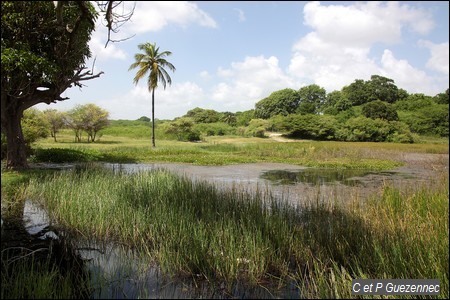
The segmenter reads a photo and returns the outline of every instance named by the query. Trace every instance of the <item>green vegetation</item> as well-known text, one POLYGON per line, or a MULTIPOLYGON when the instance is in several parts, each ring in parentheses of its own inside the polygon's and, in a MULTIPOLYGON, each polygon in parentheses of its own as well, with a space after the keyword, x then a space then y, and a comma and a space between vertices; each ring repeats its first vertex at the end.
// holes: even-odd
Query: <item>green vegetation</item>
MULTIPOLYGON (((349 195, 349 201, 345 205, 332 199, 327 203, 313 204, 295 208, 283 202, 277 202, 270 194, 262 193, 251 194, 240 189, 223 190, 204 182, 198 182, 163 171, 143 172, 129 175, 113 172, 93 165, 65 171, 52 171, 2 172, 2 208, 12 210, 24 199, 33 199, 46 207, 55 222, 69 232, 105 241, 116 241, 134 249, 155 262, 169 275, 201 276, 212 283, 226 282, 229 289, 236 281, 260 285, 276 278, 281 286, 289 281, 294 281, 308 298, 351 297, 349 286, 352 278, 437 278, 441 280, 442 297, 448 297, 448 175, 437 179, 434 184, 406 193, 388 186, 383 187, 383 198, 373 198, 362 205, 357 195, 349 195)), ((60 130, 57 143, 50 137, 38 140, 34 145, 35 151, 32 160, 38 162, 179 162, 206 165, 218 165, 251 162, 277 162, 331 168, 356 168, 376 170, 388 170, 400 165, 403 153, 448 153, 448 140, 428 137, 421 143, 408 144, 396 143, 318 141, 309 140, 283 144, 271 138, 205 135, 200 143, 175 141, 163 131, 171 121, 156 121, 158 135, 162 137, 158 149, 150 146, 150 124, 147 120, 135 121, 119 120, 112 122, 95 143, 75 142, 71 130, 60 130)), ((29 274, 19 267, 17 274, 8 273, 1 279, 7 281, 12 276, 15 282, 31 280, 38 281, 32 276, 61 278, 47 268, 29 274)), ((49 280, 47 294, 51 294, 54 281, 49 280)))
POLYGON ((138 53, 134 55, 135 62, 129 66, 129 70, 137 69, 133 82, 137 85, 140 80, 145 77, 148 72, 148 77, 147 82, 149 93, 151 90, 152 98, 152 146, 155 147, 155 113, 154 115, 155 107, 155 90, 158 86, 159 81, 165 90, 167 83, 171 85, 171 79, 165 68, 175 72, 174 65, 165 59, 172 54, 170 51, 160 51, 154 42, 153 44, 147 42, 138 45, 138 49, 144 53, 138 53))
POLYGON ((31 159, 35 162, 80 162, 97 161, 120 162, 179 162, 203 165, 221 165, 241 163, 266 162, 275 162, 311 166, 333 168, 354 168, 378 170, 391 169, 402 164, 389 158, 401 152, 440 153, 448 153, 448 142, 442 139, 429 139, 430 143, 403 144, 399 143, 369 143, 322 141, 307 141, 288 143, 281 143, 269 138, 262 138, 231 136, 205 136, 200 143, 194 143, 175 141, 162 131, 167 123, 159 122, 156 130, 161 139, 159 147, 155 148, 150 147, 150 123, 140 121, 122 121, 112 121, 110 128, 106 129, 100 140, 94 143, 78 143, 74 141, 70 131, 64 130, 60 132, 57 144, 52 138, 42 139, 34 144, 35 151, 31 159))
POLYGON ((73 297, 74 292, 70 276, 62 276, 55 267, 52 270, 48 263, 39 263, 25 256, 19 259, 17 263, 13 264, 14 268, 5 265, 14 258, 6 259, 2 259, 2 279, 1 298, 4 299, 68 299, 73 297))
POLYGON ((195 181, 164 171, 147 171, 128 175, 97 167, 96 164, 41 176, 29 175, 29 181, 23 185, 23 195, 44 205, 56 222, 71 232, 106 241, 115 241, 136 249, 156 261, 167 275, 201 276, 212 283, 225 282, 230 289, 237 280, 261 285, 271 278, 277 278, 278 284, 292 280, 296 281, 303 295, 309 298, 351 298, 351 278, 438 278, 441 282, 440 298, 448 298, 448 238, 448 176, 437 177, 432 185, 417 186, 414 190, 400 191, 388 185, 384 186, 381 198, 375 196, 364 203, 355 195, 349 195, 348 201, 341 202, 331 198, 327 203, 317 203, 315 199, 302 206, 295 207, 261 192, 253 194, 237 189, 223 190, 203 181, 195 181))
POLYGON ((95 29, 95 22, 98 15, 93 4, 89 2, 81 2, 76 5, 66 2, 57 2, 57 10, 53 2, 2 1, 1 6, 2 15, 1 24, 2 32, 1 55, 1 71, 3 78, 10 78, 2 83, 1 88, 2 95, 1 100, 2 109, 1 122, 1 133, 5 135, 8 144, 6 162, 7 168, 18 169, 28 168, 26 145, 22 135, 21 123, 24 111, 40 103, 49 103, 65 100, 61 95, 69 86, 82 86, 81 82, 101 75, 86 71, 86 61, 90 58, 91 54, 88 43, 92 33, 95 29))
MULTIPOLYGON (((448 154, 449 118, 449 89, 434 96, 411 94, 397 87, 392 79, 373 74, 368 81, 359 79, 337 91, 329 92, 315 84, 295 89, 282 89, 257 102, 254 109, 236 113, 194 108, 180 118, 164 121, 154 119, 154 94, 159 82, 164 87, 172 81, 165 68, 175 72, 175 67, 164 58, 172 52, 162 51, 154 44, 141 44, 130 69, 137 69, 134 84, 149 73, 147 83, 152 96, 152 118, 142 117, 135 121, 108 119, 109 113, 94 104, 76 107, 67 113, 48 110, 41 112, 32 107, 39 103, 49 103, 66 100, 60 96, 69 87, 100 76, 86 71, 85 62, 91 55, 88 44, 98 14, 91 2, 36 2, 2 1, 2 76, 8 80, 2 80, 1 188, 2 210, 1 289, 1 298, 80 298, 91 291, 80 264, 62 266, 67 257, 41 254, 56 251, 60 246, 57 241, 40 240, 37 249, 27 248, 32 236, 27 233, 21 221, 25 199, 31 199, 47 209, 52 219, 66 234, 120 244, 139 253, 158 265, 166 275, 184 275, 223 285, 230 291, 238 281, 260 286, 275 281, 281 286, 294 282, 305 298, 351 298, 351 278, 421 278, 440 279, 440 297, 449 299, 449 223, 448 174, 437 177, 430 183, 418 183, 414 188, 401 190, 385 184, 381 189, 381 195, 362 200, 357 193, 348 195, 348 199, 329 199, 322 203, 316 199, 294 206, 266 192, 251 192, 235 187, 228 189, 159 170, 126 174, 101 167, 94 162, 178 162, 205 165, 217 165, 258 162, 275 162, 326 168, 388 170, 402 165, 402 155, 409 152, 448 154), (88 162, 69 170, 54 171, 33 169, 26 171, 29 162, 88 162), (22 231, 12 246, 2 240, 11 223, 12 217, 22 231), (268 130, 283 133, 283 143, 270 137, 268 130), (160 146, 155 148, 155 135, 160 139, 160 146)), ((104 9, 108 31, 114 31, 117 16, 108 8, 104 9)), ((70 249, 63 245, 60 251, 70 249)))
POLYGON ((345 207, 327 206, 312 207, 305 215, 310 217, 307 222, 308 244, 314 257, 308 266, 313 270, 305 274, 299 274, 299 280, 304 288, 306 297, 323 298, 351 298, 351 278, 409 278, 414 279, 439 278, 441 283, 439 298, 447 298, 449 294, 449 280, 448 231, 449 227, 448 211, 449 207, 448 196, 448 176, 438 178, 436 187, 424 186, 417 191, 402 193, 398 190, 389 186, 384 186, 381 198, 374 198, 362 207, 356 204, 345 207))
MULTIPOLYGON (((333 91, 327 95, 324 89, 314 84, 303 87, 297 91, 290 89, 278 90, 255 104, 255 109, 242 112, 219 112, 210 109, 194 108, 181 117, 173 120, 151 120, 144 116, 135 121, 127 120, 107 120, 108 113, 93 104, 88 104, 82 107, 78 106, 66 114, 50 110, 43 112, 47 120, 40 121, 38 112, 31 110, 22 120, 25 138, 28 147, 39 138, 46 138, 49 130, 55 142, 53 148, 67 148, 67 138, 57 144, 56 133, 64 133, 66 128, 71 128, 75 133, 75 141, 82 143, 82 132, 87 132, 87 142, 110 142, 119 146, 111 153, 104 152, 99 157, 94 153, 90 153, 91 160, 134 161, 171 161, 164 155, 160 155, 166 150, 151 152, 141 148, 138 152, 145 157, 130 155, 129 145, 134 147, 135 141, 128 141, 125 148, 120 145, 125 143, 124 137, 138 140, 151 136, 153 147, 155 134, 167 145, 167 141, 204 142, 215 136, 236 136, 266 138, 268 131, 280 132, 289 138, 322 141, 420 143, 424 139, 435 137, 448 137, 448 90, 433 97, 420 94, 409 94, 405 91, 396 87, 393 80, 381 76, 373 75, 369 81, 358 80, 339 91, 333 91), (109 138, 113 136, 118 138, 113 141, 109 138), (152 133, 148 131, 150 123, 152 133), (103 141, 103 135, 109 137, 103 141)), ((183 162, 215 164, 214 160, 210 160, 206 153, 203 158, 177 157, 174 161, 183 162)), ((220 160, 225 163, 260 161, 254 156, 244 158, 220 160)), ((2 133, 2 159, 6 154, 7 150, 5 137, 2 133)), ((51 155, 38 151, 35 157, 40 160, 51 155)), ((303 160, 293 159, 293 163, 317 165, 303 160)), ((73 155, 65 161, 74 161, 73 155)), ((170 76, 166 79, 170 84, 170 76)), ((102 146, 92 148, 103 149, 102 146)), ((137 61, 133 66, 139 66, 137 61)), ((280 161, 276 156, 274 161, 280 161)))

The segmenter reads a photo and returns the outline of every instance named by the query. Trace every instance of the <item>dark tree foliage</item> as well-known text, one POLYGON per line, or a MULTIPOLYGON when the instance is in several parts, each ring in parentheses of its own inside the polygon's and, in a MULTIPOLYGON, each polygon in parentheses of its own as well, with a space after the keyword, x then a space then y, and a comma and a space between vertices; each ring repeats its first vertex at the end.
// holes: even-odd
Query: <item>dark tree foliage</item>
POLYGON ((197 107, 195 108, 190 110, 183 116, 186 117, 191 118, 193 119, 195 123, 214 123, 220 121, 221 115, 220 113, 214 110, 210 109, 204 109, 197 107))
POLYGON ((316 114, 322 111, 326 101, 326 93, 325 89, 315 84, 313 84, 301 88, 298 92, 300 99, 299 105, 296 110, 297 113, 304 114, 316 114))
POLYGON ((449 89, 447 89, 444 93, 440 93, 435 96, 434 98, 436 102, 436 103, 441 104, 449 104, 449 89))
POLYGON ((95 28, 95 22, 99 14, 94 6, 95 2, 99 11, 104 17, 108 31, 108 42, 112 41, 110 33, 117 33, 120 26, 132 16, 134 9, 127 14, 120 6, 123 1, 1 1, 2 14, 1 33, 1 124, 2 138, 6 136, 7 150, 6 167, 12 169, 22 169, 28 167, 21 122, 25 110, 39 103, 49 104, 68 99, 60 96, 67 89, 74 86, 83 87, 82 82, 99 77, 103 72, 95 74, 84 65, 91 55, 88 43, 95 28), (119 8, 120 12, 116 13, 115 8, 119 8))
POLYGON ((25 110, 39 103, 51 103, 64 100, 60 95, 68 88, 74 86, 81 86, 81 81, 97 77, 101 74, 93 75, 91 71, 86 71, 85 61, 90 55, 88 44, 97 14, 90 2, 84 1, 73 2, 65 1, 64 8, 56 6, 52 1, 2 1, 1 52, 1 123, 2 133, 6 135, 7 143, 7 168, 21 169, 28 167, 26 157, 24 140, 21 125, 21 120, 25 110))
POLYGON ((382 76, 376 75, 372 75, 370 80, 366 83, 367 85, 369 96, 370 94, 369 100, 373 101, 378 100, 384 101, 389 103, 393 103, 397 101, 399 97, 398 96, 398 89, 393 80, 382 76))
POLYGON ((273 92, 272 94, 256 103, 255 108, 255 118, 268 119, 277 115, 287 115, 293 113, 297 110, 299 104, 300 98, 298 92, 289 88, 273 92))
POLYGON ((399 119, 396 111, 394 107, 388 103, 385 102, 380 100, 376 100, 370 102, 366 104, 362 107, 362 112, 365 117, 373 119, 378 119, 376 118, 383 119, 389 121, 396 121, 399 119))

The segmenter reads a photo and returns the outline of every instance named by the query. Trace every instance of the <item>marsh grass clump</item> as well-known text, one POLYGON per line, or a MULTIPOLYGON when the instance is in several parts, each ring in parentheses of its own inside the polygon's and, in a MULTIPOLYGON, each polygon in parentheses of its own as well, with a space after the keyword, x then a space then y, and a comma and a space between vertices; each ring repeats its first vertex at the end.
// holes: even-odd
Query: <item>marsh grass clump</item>
MULTIPOLYGON (((308 262, 307 272, 297 274, 301 288, 306 297, 335 298, 351 298, 351 282, 354 278, 377 279, 440 279, 440 298, 448 298, 449 292, 449 243, 449 227, 448 175, 437 179, 436 185, 432 188, 425 186, 412 190, 400 192, 400 190, 387 185, 383 187, 382 197, 373 197, 364 206, 354 204, 341 207, 320 205, 307 209, 303 214, 311 221, 306 221, 308 234, 305 242, 314 254, 314 258, 308 262)), ((419 297, 414 294, 411 298, 419 297)))
POLYGON ((2 258, 2 263, 1 298, 4 299, 68 299, 73 297, 73 292, 72 279, 68 276, 63 276, 59 273, 57 268, 50 266, 50 262, 40 262, 31 258, 24 257, 16 262, 11 266, 6 266, 8 260, 2 258))
POLYGON ((448 297, 448 176, 437 178, 435 186, 402 191, 387 185, 382 188, 383 194, 363 202, 357 199, 341 202, 331 199, 327 202, 312 202, 307 205, 293 206, 262 191, 251 193, 240 188, 222 189, 210 183, 176 175, 165 170, 142 171, 131 174, 96 167, 62 171, 43 177, 31 178, 24 193, 29 197, 42 202, 56 222, 68 230, 105 241, 116 241, 138 250, 157 262, 165 274, 201 277, 212 282, 224 282, 228 284, 238 281, 260 284, 274 278, 284 283, 290 280, 296 281, 303 297, 316 298, 351 297, 351 279, 356 278, 427 278, 441 280, 441 297, 448 297))
POLYGON ((281 204, 260 194, 256 195, 237 190, 219 190, 214 185, 178 176, 163 170, 148 171, 131 174, 118 173, 111 170, 95 168, 87 170, 79 169, 56 173, 44 179, 31 179, 27 191, 32 199, 40 199, 57 222, 68 229, 104 240, 114 240, 143 250, 156 259, 164 271, 171 274, 194 274, 209 278, 232 280, 243 278, 255 282, 265 277, 269 271, 279 276, 285 276, 293 254, 292 247, 297 238, 289 220, 292 213, 287 204, 281 204))
POLYGON ((88 298, 90 293, 89 280, 89 274, 84 268, 84 262, 74 251, 72 247, 63 239, 42 239, 30 234, 14 220, 5 218, 2 224, 1 261, 1 299, 81 299, 88 298))

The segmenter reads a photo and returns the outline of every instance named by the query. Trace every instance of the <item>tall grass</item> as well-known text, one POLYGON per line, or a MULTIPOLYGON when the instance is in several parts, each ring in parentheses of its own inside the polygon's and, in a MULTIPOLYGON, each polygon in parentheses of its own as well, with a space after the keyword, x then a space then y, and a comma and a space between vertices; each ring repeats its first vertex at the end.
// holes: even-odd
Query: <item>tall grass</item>
POLYGON ((158 262, 166 274, 197 275, 215 282, 231 282, 242 280, 257 284, 271 278, 296 280, 304 297, 351 297, 351 278, 435 278, 441 281, 441 297, 448 298, 448 176, 439 179, 435 188, 426 187, 405 193, 388 186, 383 187, 383 196, 361 204, 358 199, 345 206, 334 201, 295 207, 274 199, 269 194, 261 192, 251 194, 241 189, 224 190, 202 181, 192 181, 163 170, 147 171, 128 175, 98 168, 58 172, 44 179, 31 179, 26 190, 28 196, 43 202, 54 219, 60 224, 85 236, 124 243, 146 253, 158 262))
POLYGON ((81 170, 65 172, 53 175, 45 180, 31 180, 27 191, 32 198, 43 199, 51 215, 62 225, 82 233, 87 236, 108 240, 115 240, 144 250, 158 261, 163 270, 172 274, 199 274, 205 277, 232 280, 242 276, 255 283, 265 276, 269 269, 279 275, 285 275, 287 263, 286 258, 290 256, 290 244, 295 238, 289 229, 288 216, 292 214, 287 205, 277 204, 274 200, 269 208, 262 203, 269 200, 260 195, 253 196, 240 190, 219 191, 213 186, 204 182, 193 182, 187 178, 179 177, 165 171, 151 171, 128 175, 112 173, 115 171, 98 169, 86 171, 81 170))
POLYGON ((298 280, 307 296, 326 298, 352 298, 350 286, 352 278, 387 279, 440 279, 441 288, 440 298, 449 298, 449 217, 448 176, 444 176, 436 179, 436 185, 432 187, 423 185, 417 189, 403 192, 389 186, 384 186, 381 198, 372 198, 365 206, 329 207, 322 206, 311 208, 307 214, 315 222, 307 222, 310 228, 307 243, 311 246, 316 258, 308 264, 311 268, 308 273, 298 274, 298 280))
POLYGON ((73 290, 78 288, 72 285, 72 278, 69 276, 62 276, 56 267, 50 266, 49 262, 41 262, 33 258, 23 257, 12 265, 15 267, 7 266, 9 260, 6 258, 2 258, 2 265, 1 294, 1 299, 68 299, 73 297, 77 293, 73 290))

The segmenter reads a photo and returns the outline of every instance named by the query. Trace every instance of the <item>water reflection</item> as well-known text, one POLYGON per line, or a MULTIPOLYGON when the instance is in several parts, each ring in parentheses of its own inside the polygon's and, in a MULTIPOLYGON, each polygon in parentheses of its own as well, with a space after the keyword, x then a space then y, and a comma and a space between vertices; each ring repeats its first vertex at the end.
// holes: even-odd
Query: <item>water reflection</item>
POLYGON ((276 185, 291 185, 299 183, 307 183, 313 185, 320 185, 340 183, 347 185, 353 186, 362 184, 362 177, 370 175, 382 176, 387 178, 392 175, 401 175, 400 173, 383 171, 385 172, 377 172, 361 169, 336 169, 314 168, 307 168, 309 169, 293 170, 271 170, 262 173, 260 177, 267 180, 276 185))
MULTIPOLYGON (((230 290, 225 289, 225 285, 220 283, 213 285, 206 281, 194 278, 173 278, 164 276, 156 263, 151 261, 144 255, 140 255, 126 247, 110 243, 104 244, 93 241, 86 241, 78 240, 74 242, 77 253, 82 257, 90 274, 90 278, 93 289, 90 297, 96 299, 177 298, 212 298, 216 299, 239 298, 300 298, 300 292, 294 283, 284 285, 281 289, 276 286, 247 286, 237 282, 230 290)), ((225 183, 236 182, 245 183, 251 186, 267 182, 274 186, 273 192, 297 202, 302 197, 308 198, 306 185, 320 185, 321 198, 330 199, 329 195, 322 187, 339 183, 346 185, 357 185, 371 176, 381 176, 387 177, 401 174, 394 172, 373 172, 366 170, 343 170, 308 168, 303 169, 299 166, 290 166, 271 164, 255 164, 214 167, 197 166, 178 164, 102 164, 101 167, 111 168, 117 172, 131 173, 140 171, 156 169, 168 169, 180 174, 187 175, 191 178, 200 178, 225 183), (300 187, 298 183, 306 183, 300 187), (285 186, 290 189, 284 191, 285 186)), ((26 201, 24 211, 24 223, 27 230, 30 234, 40 233, 46 237, 53 237, 54 233, 50 229, 50 221, 44 210, 35 205, 30 201, 26 201)), ((316 187, 310 187, 316 195, 316 187)), ((345 196, 349 194, 344 190, 345 196)))
MULTIPOLYGON (((291 283, 280 288, 274 285, 256 286, 248 286, 241 283, 234 284, 231 289, 226 289, 224 284, 213 284, 203 279, 164 276, 157 264, 144 254, 140 254, 126 246, 110 243, 100 243, 96 241, 77 238, 76 240, 70 238, 77 255, 83 260, 90 279, 91 293, 88 298, 95 299, 130 299, 149 298, 178 299, 197 298, 220 299, 238 298, 245 299, 260 298, 264 299, 273 298, 279 298, 300 299, 300 293, 296 285, 291 283)), ((28 233, 43 235, 48 234, 55 235, 51 230, 51 222, 45 210, 28 199, 24 205, 23 223, 28 233)), ((62 231, 58 236, 65 235, 62 231)))

